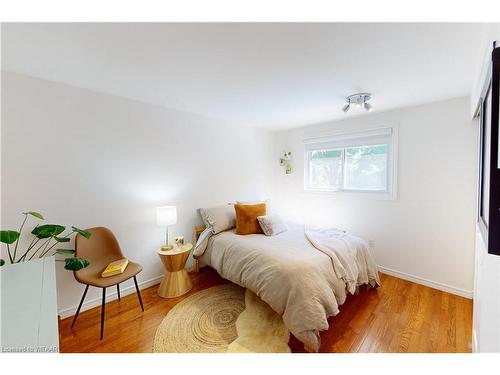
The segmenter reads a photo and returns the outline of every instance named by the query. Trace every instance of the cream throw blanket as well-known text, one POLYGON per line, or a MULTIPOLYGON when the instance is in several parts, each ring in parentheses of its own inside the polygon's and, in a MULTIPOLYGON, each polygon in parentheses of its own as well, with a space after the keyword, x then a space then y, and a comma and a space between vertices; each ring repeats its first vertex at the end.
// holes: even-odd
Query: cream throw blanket
POLYGON ((314 247, 321 251, 330 257, 336 276, 345 282, 348 291, 353 295, 358 285, 368 284, 375 288, 380 285, 380 281, 377 267, 370 253, 369 248, 364 240, 340 230, 332 228, 305 227, 305 235, 314 247))

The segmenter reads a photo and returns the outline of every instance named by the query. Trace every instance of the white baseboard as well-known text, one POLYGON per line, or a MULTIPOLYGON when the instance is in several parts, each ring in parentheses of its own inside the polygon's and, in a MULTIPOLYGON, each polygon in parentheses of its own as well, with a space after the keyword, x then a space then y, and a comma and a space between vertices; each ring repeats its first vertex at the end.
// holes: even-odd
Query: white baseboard
MULTIPOLYGON (((160 275, 151 279, 140 282, 138 282, 139 289, 141 290, 160 283, 163 276, 164 275, 160 275)), ((85 301, 84 302, 80 311, 81 312, 92 308, 101 305, 101 297, 100 297, 85 301)), ((76 305, 71 307, 63 309, 58 309, 58 314, 62 319, 75 315, 78 305, 76 305)), ((120 288, 120 293, 122 297, 136 292, 134 285, 124 288, 120 288)), ((114 292, 108 293, 106 295, 106 302, 109 302, 118 299, 116 288, 114 288, 114 292)))
POLYGON ((380 272, 393 276, 420 284, 439 290, 443 291, 463 297, 470 299, 472 299, 473 295, 473 291, 466 290, 448 285, 443 283, 438 282, 427 279, 398 271, 381 266, 378 266, 380 272))

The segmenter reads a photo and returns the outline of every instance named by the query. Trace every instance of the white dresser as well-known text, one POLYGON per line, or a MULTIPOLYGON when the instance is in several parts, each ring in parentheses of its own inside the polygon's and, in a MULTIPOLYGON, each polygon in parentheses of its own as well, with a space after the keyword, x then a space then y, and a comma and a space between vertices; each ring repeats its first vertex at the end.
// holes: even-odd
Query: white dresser
POLYGON ((1 311, 0 352, 59 352, 56 281, 55 266, 55 260, 53 256, 12 265, 5 265, 0 268, 1 311))

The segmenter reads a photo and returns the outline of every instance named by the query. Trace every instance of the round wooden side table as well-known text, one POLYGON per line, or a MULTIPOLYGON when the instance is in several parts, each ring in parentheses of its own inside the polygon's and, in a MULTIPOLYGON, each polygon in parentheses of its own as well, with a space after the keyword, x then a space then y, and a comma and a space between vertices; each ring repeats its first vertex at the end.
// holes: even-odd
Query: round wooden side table
POLYGON ((165 298, 172 298, 180 296, 191 290, 192 284, 188 274, 185 268, 185 264, 193 247, 192 244, 185 244, 166 251, 159 250, 158 253, 165 268, 165 273, 157 293, 159 296, 165 298))

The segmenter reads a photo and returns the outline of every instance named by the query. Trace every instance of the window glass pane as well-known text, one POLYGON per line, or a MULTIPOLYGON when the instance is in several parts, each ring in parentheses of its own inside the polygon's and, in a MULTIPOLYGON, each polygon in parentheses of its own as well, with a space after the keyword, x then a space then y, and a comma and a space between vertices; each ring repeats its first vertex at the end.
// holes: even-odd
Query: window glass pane
POLYGON ((376 145, 351 147, 345 148, 345 189, 360 190, 374 190, 383 191, 387 190, 387 166, 388 144, 376 145))
POLYGON ((309 163, 309 185, 313 188, 320 188, 337 189, 341 187, 342 179, 342 168, 343 150, 339 149, 333 149, 331 150, 319 150, 310 152, 309 163))

